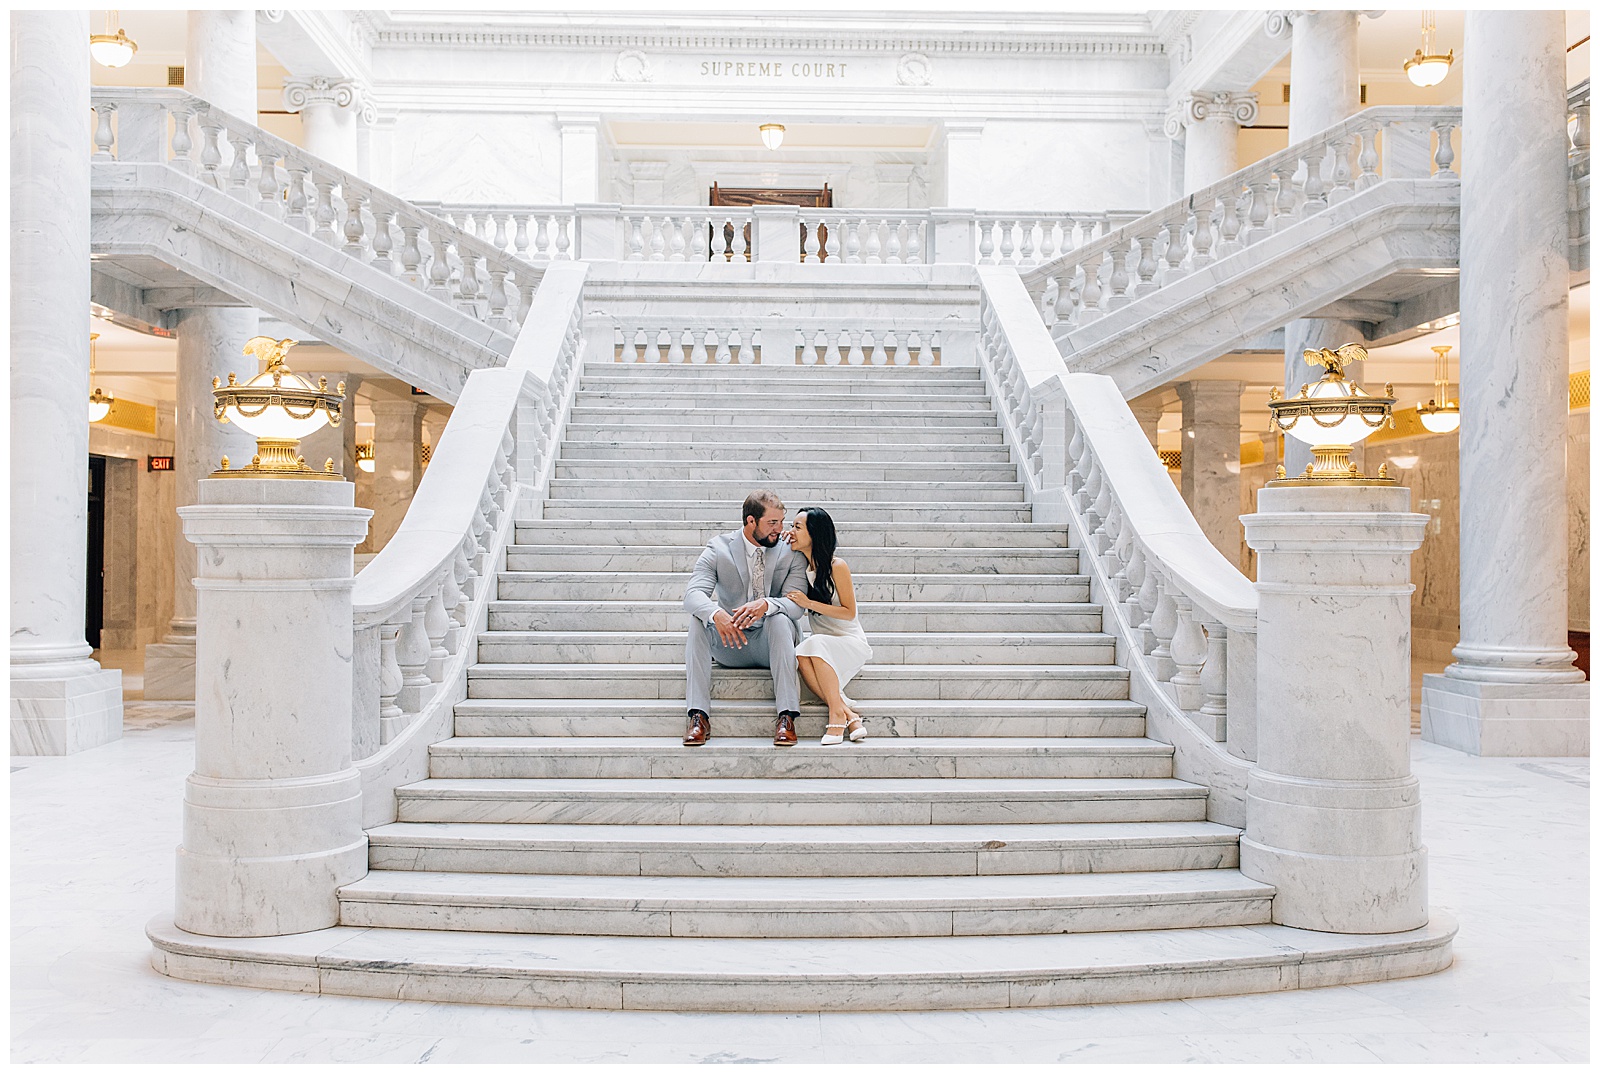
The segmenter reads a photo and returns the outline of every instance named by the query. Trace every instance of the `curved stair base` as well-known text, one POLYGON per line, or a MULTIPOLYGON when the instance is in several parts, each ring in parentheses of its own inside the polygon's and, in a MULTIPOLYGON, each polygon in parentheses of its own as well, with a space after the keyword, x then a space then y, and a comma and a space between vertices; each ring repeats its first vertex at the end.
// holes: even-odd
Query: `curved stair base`
POLYGON ((1456 922, 1438 911, 1426 927, 1399 934, 1365 936, 1322 933, 1271 925, 1081 934, 877 939, 672 939, 424 931, 343 927, 284 937, 222 939, 189 934, 160 917, 147 926, 156 970, 183 980, 292 991, 408 1000, 616 1010, 780 1012, 991 1009, 1155 1000, 1270 992, 1420 976, 1449 967, 1456 922))

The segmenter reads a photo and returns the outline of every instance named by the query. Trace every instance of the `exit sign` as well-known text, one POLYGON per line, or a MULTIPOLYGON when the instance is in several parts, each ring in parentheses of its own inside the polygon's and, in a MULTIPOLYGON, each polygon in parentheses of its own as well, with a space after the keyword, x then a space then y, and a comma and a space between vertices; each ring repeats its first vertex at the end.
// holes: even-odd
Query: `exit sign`
POLYGON ((165 471, 170 472, 175 470, 174 456, 148 456, 147 472, 165 471))

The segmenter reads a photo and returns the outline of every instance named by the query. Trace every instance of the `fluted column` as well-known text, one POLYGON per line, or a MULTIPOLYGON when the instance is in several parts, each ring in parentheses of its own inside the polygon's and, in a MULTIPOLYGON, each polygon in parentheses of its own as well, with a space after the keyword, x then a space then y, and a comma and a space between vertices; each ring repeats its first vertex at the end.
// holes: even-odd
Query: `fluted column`
MULTIPOLYGON (((254 440, 231 425, 220 424, 214 417, 212 379, 233 372, 246 379, 257 372, 256 363, 243 354, 243 344, 258 332, 259 313, 251 308, 203 307, 175 311, 178 336, 176 377, 175 474, 176 505, 181 508, 198 502, 199 482, 218 467, 222 455, 241 465, 254 455, 254 440)), ((189 10, 185 64, 186 89, 230 114, 253 124, 257 117, 257 84, 255 14, 250 10, 189 10)), ((180 532, 174 539, 173 614, 165 637, 145 647, 145 699, 150 700, 193 700, 195 696, 196 601, 193 580, 197 573, 195 549, 180 532)))
POLYGON ((99 667, 85 638, 89 352, 89 148, 83 140, 89 108, 88 12, 84 11, 18 11, 11 14, 10 336, 11 562, 10 722, 12 754, 40 755, 74 753, 121 737, 121 672, 99 667))
POLYGON ((1165 129, 1169 138, 1184 138, 1184 192, 1190 193, 1221 180, 1238 169, 1238 134, 1240 127, 1253 124, 1258 114, 1257 94, 1204 91, 1183 95, 1166 117, 1165 129))
POLYGON ((286 78, 283 89, 283 100, 286 111, 301 114, 303 129, 303 148, 310 154, 353 174, 358 173, 357 119, 370 126, 376 121, 376 114, 368 92, 354 80, 328 76, 286 78))
POLYGON ((1558 11, 1483 11, 1467 15, 1463 53, 1471 57, 1463 81, 1463 154, 1494 166, 1464 169, 1461 196, 1461 639, 1447 672, 1425 677, 1422 709, 1423 737, 1475 753, 1505 755, 1588 754, 1588 688, 1567 644, 1566 434, 1568 398, 1567 164, 1564 15, 1558 11))
POLYGON ((1239 464, 1240 424, 1240 398, 1245 385, 1238 381, 1189 381, 1175 385, 1183 406, 1181 492, 1202 531, 1230 563, 1238 564, 1241 540, 1239 517, 1240 487, 1239 464))

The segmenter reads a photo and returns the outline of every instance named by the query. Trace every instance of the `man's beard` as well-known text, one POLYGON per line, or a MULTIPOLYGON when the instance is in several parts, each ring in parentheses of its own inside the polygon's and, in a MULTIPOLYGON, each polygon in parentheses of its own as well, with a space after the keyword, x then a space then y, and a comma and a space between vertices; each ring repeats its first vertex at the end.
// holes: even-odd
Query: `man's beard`
POLYGON ((770 548, 774 547, 778 544, 781 537, 781 532, 764 538, 758 537, 755 542, 766 548, 770 548))

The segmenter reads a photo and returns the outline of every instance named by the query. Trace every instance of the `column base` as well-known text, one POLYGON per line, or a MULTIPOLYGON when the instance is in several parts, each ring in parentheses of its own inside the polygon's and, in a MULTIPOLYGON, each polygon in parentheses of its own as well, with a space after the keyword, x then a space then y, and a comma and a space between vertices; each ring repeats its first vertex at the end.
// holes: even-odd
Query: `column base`
POLYGON ((144 683, 143 699, 148 700, 194 701, 196 692, 196 642, 192 637, 184 641, 171 641, 147 644, 145 648, 144 683))
POLYGON ((1494 683, 1458 679, 1446 674, 1428 674, 1423 677, 1421 704, 1421 735, 1424 740, 1479 756, 1588 756, 1590 752, 1589 683, 1494 683))
POLYGON ((123 734, 122 671, 102 668, 92 661, 84 660, 58 675, 19 677, 14 667, 10 683, 10 719, 11 755, 16 756, 56 756, 76 753, 118 740, 123 734))
POLYGON ((1427 925, 1427 854, 1426 847, 1395 855, 1332 856, 1263 845, 1246 836, 1240 839, 1240 871, 1247 877, 1275 886, 1272 922, 1290 927, 1343 934, 1383 934, 1401 932, 1427 925))

